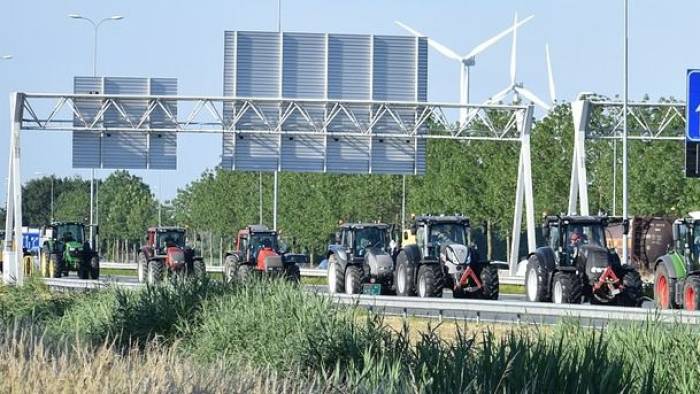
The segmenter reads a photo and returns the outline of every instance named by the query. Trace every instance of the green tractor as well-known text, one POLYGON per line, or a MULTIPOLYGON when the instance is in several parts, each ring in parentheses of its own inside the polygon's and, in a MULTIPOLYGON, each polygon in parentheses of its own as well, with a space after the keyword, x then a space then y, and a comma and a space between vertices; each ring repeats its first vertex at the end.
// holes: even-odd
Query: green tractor
POLYGON ((76 271, 80 279, 99 279, 99 256, 86 240, 85 224, 73 222, 56 222, 44 227, 40 230, 40 250, 39 254, 41 275, 44 277, 59 278, 67 274, 71 271, 76 271))
POLYGON ((673 224, 673 242, 669 247, 668 253, 658 258, 655 264, 654 295, 656 305, 662 309, 682 308, 693 311, 700 310, 700 212, 691 212, 687 217, 675 220, 673 224))

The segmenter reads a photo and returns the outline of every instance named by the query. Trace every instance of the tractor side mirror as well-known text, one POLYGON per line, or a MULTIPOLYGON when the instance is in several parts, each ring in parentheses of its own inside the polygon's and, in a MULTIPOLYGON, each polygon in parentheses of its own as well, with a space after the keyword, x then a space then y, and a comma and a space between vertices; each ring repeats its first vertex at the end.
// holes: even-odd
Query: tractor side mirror
POLYGON ((628 236, 629 232, 630 224, 629 219, 624 219, 622 223, 623 230, 623 234, 628 236))

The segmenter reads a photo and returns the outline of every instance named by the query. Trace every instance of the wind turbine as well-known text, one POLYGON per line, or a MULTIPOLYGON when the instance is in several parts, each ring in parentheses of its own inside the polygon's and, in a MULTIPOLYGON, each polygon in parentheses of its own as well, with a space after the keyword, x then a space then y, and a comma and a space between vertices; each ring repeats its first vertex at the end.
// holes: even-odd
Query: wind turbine
MULTIPOLYGON (((513 33, 513 39, 511 51, 510 76, 510 85, 490 98, 485 104, 492 104, 500 101, 512 92, 514 104, 520 102, 521 96, 529 100, 546 111, 550 110, 551 106, 541 99, 531 91, 524 87, 523 83, 516 81, 517 61, 517 32, 514 28, 513 33)), ((549 48, 546 44, 545 53, 548 73, 549 89, 550 97, 553 103, 556 99, 554 83, 549 54, 549 48)), ((517 23, 517 13, 514 19, 514 27, 517 23)))
MULTIPOLYGON (((474 47, 471 51, 464 55, 460 55, 453 50, 442 44, 428 37, 428 44, 443 55, 460 63, 460 104, 468 104, 470 88, 469 84, 470 68, 475 65, 476 56, 484 51, 512 32, 515 33, 516 29, 531 20, 534 16, 530 16, 517 23, 517 14, 516 21, 512 26, 474 47)), ((395 21, 395 23, 415 36, 425 36, 425 35, 403 23, 399 21, 395 21)), ((460 123, 465 124, 469 111, 465 108, 460 108, 460 123)))

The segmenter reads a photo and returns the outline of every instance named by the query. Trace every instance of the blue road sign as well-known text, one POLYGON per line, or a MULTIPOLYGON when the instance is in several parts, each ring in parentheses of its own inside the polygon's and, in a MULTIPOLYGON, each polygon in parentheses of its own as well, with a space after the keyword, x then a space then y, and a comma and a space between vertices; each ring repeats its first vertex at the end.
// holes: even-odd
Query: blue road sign
POLYGON ((700 70, 688 70, 687 75, 687 87, 686 126, 686 139, 690 141, 700 142, 700 70))

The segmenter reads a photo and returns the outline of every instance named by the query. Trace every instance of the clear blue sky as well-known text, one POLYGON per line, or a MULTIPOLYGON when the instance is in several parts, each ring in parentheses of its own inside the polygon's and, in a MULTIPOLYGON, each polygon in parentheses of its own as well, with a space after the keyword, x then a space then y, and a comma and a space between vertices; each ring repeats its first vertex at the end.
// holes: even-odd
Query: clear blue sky
MULTIPOLYGON (((276 30, 276 0, 237 1, 133 0, 24 0, 3 2, 0 14, 0 55, 11 54, 15 59, 0 63, 0 201, 5 201, 9 123, 8 96, 10 91, 45 92, 71 92, 73 75, 91 75, 92 33, 88 23, 68 19, 67 14, 78 13, 95 19, 116 14, 125 16, 124 20, 101 27, 98 75, 178 77, 180 94, 205 95, 222 95, 223 30, 276 30)), ((284 0, 282 29, 292 31, 403 34, 392 22, 398 19, 462 53, 511 24, 515 11, 522 18, 533 13, 536 17, 519 31, 518 79, 542 98, 548 98, 543 45, 549 41, 559 99, 572 100, 579 91, 592 91, 608 95, 618 94, 622 89, 622 0, 435 1, 361 0, 346 1, 284 0)), ((692 50, 690 34, 698 24, 700 4, 697 0, 671 1, 631 0, 630 93, 633 99, 643 95, 684 97, 685 69, 700 66, 700 51, 692 50)), ((220 149, 220 137, 180 135, 178 171, 139 172, 158 195, 158 184, 162 183, 162 197, 173 198, 177 190, 216 164, 220 149)), ((22 138, 22 176, 24 182, 38 173, 89 177, 89 171, 71 169, 70 133, 25 133, 22 138)), ((480 56, 472 72, 472 101, 481 102, 507 85, 510 44, 509 37, 480 56)), ((435 101, 458 101, 459 66, 431 50, 429 60, 429 99, 435 101)), ((110 172, 101 169, 97 174, 104 178, 110 172)))

